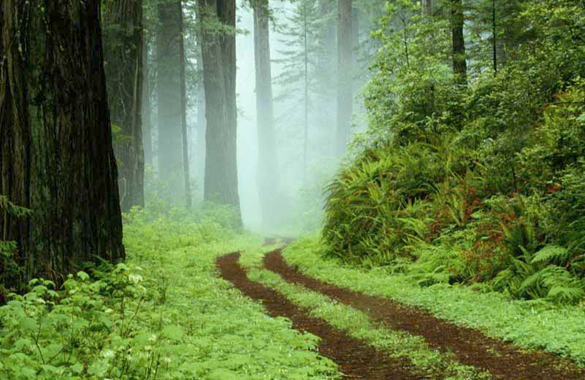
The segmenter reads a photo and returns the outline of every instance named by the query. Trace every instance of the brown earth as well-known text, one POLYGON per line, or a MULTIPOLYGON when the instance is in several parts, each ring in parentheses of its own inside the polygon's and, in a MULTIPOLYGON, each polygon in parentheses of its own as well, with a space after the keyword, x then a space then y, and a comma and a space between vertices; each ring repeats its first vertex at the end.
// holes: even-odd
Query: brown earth
POLYGON ((230 282, 245 295, 251 298, 262 302, 272 317, 285 317, 291 320, 295 329, 318 336, 321 340, 318 348, 321 355, 329 358, 337 363, 344 375, 343 379, 384 380, 413 380, 424 379, 425 377, 411 374, 412 366, 408 360, 392 358, 360 341, 333 327, 324 320, 310 316, 309 311, 293 304, 283 295, 258 283, 249 280, 245 271, 238 263, 240 253, 233 253, 217 259, 217 264, 222 278, 230 282))
POLYGON ((427 311, 407 306, 391 300, 353 291, 309 277, 288 265, 278 249, 264 256, 264 264, 266 268, 281 275, 284 280, 299 285, 328 296, 342 303, 367 313, 373 320, 383 323, 392 329, 405 331, 411 334, 422 336, 430 347, 444 352, 451 351, 459 362, 489 371, 495 378, 510 380, 585 380, 585 371, 569 361, 541 351, 526 352, 515 346, 487 336, 476 330, 459 326, 447 321, 436 318, 427 311))

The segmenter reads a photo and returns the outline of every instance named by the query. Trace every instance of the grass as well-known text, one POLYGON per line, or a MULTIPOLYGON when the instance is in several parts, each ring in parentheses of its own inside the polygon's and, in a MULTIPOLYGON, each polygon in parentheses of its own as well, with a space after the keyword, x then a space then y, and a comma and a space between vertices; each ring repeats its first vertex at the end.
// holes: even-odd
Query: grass
POLYGON ((323 260, 321 256, 322 248, 317 238, 308 238, 293 244, 283 253, 290 264, 297 265, 301 271, 319 279, 333 283, 343 287, 373 295, 391 298, 400 302, 429 310, 438 317, 469 327, 479 329, 491 336, 511 341, 527 349, 542 349, 566 357, 570 357, 581 365, 585 365, 585 309, 583 305, 575 306, 557 306, 543 302, 515 301, 510 300, 500 293, 492 292, 479 292, 462 285, 437 284, 429 287, 421 287, 412 280, 401 274, 393 274, 381 267, 369 270, 348 266, 333 260, 323 260))
MULTIPOLYGON (((267 270, 250 267, 249 279, 263 284, 282 293, 296 305, 309 309, 313 316, 327 320, 332 326, 345 331, 353 337, 364 341, 375 348, 388 353, 390 357, 403 358, 408 358, 421 375, 430 376, 424 378, 457 380, 484 379, 491 379, 490 375, 475 368, 463 365, 453 360, 452 355, 444 354, 429 348, 422 338, 385 328, 371 321, 365 313, 331 300, 330 298, 309 290, 303 287, 286 283, 279 275, 267 270)), ((244 260, 249 264, 252 260, 244 260)))
POLYGON ((318 338, 292 330, 290 321, 280 318, 275 319, 267 317, 263 307, 245 297, 216 275, 215 260, 219 255, 237 250, 243 250, 251 255, 261 251, 262 241, 259 237, 237 233, 211 220, 195 220, 186 216, 153 217, 146 212, 138 212, 129 216, 125 226, 125 243, 128 253, 128 261, 92 279, 85 272, 71 277, 66 290, 52 291, 51 284, 40 281, 32 293, 19 297, 0 309, 0 322, 5 326, 0 332, 0 378, 13 380, 46 379, 79 380, 118 379, 122 380, 185 379, 221 380, 294 379, 330 380, 339 376, 334 363, 317 355, 318 338))

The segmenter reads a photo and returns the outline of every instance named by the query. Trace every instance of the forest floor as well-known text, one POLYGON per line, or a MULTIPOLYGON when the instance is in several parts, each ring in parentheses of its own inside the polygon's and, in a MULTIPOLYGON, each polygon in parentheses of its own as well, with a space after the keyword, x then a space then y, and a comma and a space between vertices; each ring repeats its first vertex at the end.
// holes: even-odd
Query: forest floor
MULTIPOLYGON (((478 330, 435 317, 431 312, 401 303, 391 299, 353 290, 320 280, 301 272, 297 266, 288 264, 282 254, 282 249, 275 249, 262 256, 240 258, 240 253, 233 253, 219 257, 216 263, 222 278, 232 283, 234 287, 253 300, 261 302, 270 316, 289 318, 292 322, 292 328, 319 337, 318 353, 336 362, 345 379, 451 379, 562 380, 585 379, 585 371, 571 361, 540 350, 529 350, 489 336, 478 330)), ((273 246, 276 242, 272 239, 266 243, 273 246)))

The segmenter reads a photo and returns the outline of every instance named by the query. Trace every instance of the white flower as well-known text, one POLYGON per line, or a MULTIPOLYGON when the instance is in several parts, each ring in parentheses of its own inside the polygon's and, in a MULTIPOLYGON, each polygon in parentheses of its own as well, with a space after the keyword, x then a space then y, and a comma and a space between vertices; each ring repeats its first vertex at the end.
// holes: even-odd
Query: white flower
POLYGON ((113 358, 115 355, 114 351, 110 350, 103 350, 101 354, 102 357, 108 359, 113 358))
POLYGON ((137 284, 143 280, 142 276, 134 274, 130 274, 128 278, 129 278, 129 281, 135 284, 137 284))

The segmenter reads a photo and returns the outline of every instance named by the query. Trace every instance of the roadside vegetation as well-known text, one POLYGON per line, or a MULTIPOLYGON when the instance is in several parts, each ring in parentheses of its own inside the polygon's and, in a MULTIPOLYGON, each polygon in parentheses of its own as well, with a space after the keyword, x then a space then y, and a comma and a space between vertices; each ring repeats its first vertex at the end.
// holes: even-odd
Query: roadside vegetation
MULTIPOLYGON (((448 26, 443 16, 412 16, 410 1, 388 6, 388 13, 376 35, 382 47, 373 65, 374 76, 365 91, 370 126, 354 144, 354 155, 326 189, 327 199, 322 240, 326 247, 325 255, 368 267, 385 267, 388 272, 398 273, 415 280, 422 286, 459 283, 501 292, 512 298, 576 305, 585 298, 585 114, 585 51, 580 42, 585 36, 585 10, 576 1, 547 0, 536 2, 510 3, 497 31, 503 36, 505 64, 490 62, 488 41, 481 38, 487 31, 470 34, 470 65, 466 83, 451 71, 448 51, 450 34, 436 31, 448 26)), ((470 13, 480 18, 482 10, 473 8, 470 13)))
POLYGON ((377 267, 368 269, 334 260, 323 260, 322 257, 328 248, 322 245, 317 236, 294 243, 284 251, 287 262, 312 277, 350 289, 372 295, 389 298, 404 304, 418 307, 428 310, 437 317, 468 327, 480 330, 490 336, 512 342, 527 349, 539 349, 570 358, 580 365, 585 365, 585 332, 582 324, 585 313, 583 306, 557 305, 551 303, 520 300, 513 300, 499 292, 493 291, 483 291, 482 287, 467 286, 460 284, 437 283, 430 286, 421 286, 415 278, 408 274, 394 272, 392 267, 377 267))
POLYGON ((288 320, 267 318, 261 306, 244 297, 216 276, 215 259, 221 254, 237 250, 260 252, 263 239, 244 234, 230 226, 233 220, 229 209, 212 208, 195 215, 160 204, 160 211, 142 210, 126 214, 125 237, 128 257, 125 263, 89 268, 69 277, 57 292, 50 281, 35 279, 30 283, 31 291, 23 295, 12 294, 9 302, 0 309, 0 378, 13 380, 74 379, 100 380, 105 379, 205 379, 209 380, 276 379, 334 379, 336 372, 334 364, 316 353, 316 338, 293 330, 288 320))

